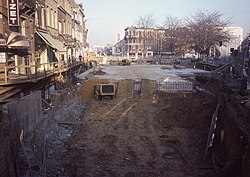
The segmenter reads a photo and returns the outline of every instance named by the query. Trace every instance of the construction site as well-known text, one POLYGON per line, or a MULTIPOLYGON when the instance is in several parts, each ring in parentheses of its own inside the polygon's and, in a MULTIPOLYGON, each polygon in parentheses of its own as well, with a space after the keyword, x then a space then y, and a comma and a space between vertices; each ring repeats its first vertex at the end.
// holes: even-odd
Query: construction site
POLYGON ((3 106, 2 133, 5 137, 2 146, 5 151, 1 158, 1 176, 29 176, 91 177, 241 177, 247 177, 250 173, 250 151, 248 143, 248 138, 250 134, 250 126, 249 116, 250 110, 249 91, 244 88, 242 79, 232 78, 228 68, 224 67, 220 70, 214 72, 197 69, 163 65, 136 64, 127 66, 99 66, 82 73, 77 78, 77 83, 66 89, 50 93, 50 101, 46 108, 42 107, 41 92, 37 91, 3 106), (95 97, 93 87, 98 84, 114 84, 114 97, 95 97))

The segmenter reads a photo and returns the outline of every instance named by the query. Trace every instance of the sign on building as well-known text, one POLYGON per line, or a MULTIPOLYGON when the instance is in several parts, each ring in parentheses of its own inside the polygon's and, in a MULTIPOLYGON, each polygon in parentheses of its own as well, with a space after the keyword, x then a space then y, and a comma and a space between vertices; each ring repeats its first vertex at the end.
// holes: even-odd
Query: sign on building
POLYGON ((0 37, 0 46, 6 46, 7 44, 6 45, 6 40, 5 39, 1 39, 0 37))
POLYGON ((0 52, 0 63, 5 63, 6 61, 6 53, 0 52))
POLYGON ((8 0, 8 16, 9 26, 19 26, 19 7, 18 0, 8 0))

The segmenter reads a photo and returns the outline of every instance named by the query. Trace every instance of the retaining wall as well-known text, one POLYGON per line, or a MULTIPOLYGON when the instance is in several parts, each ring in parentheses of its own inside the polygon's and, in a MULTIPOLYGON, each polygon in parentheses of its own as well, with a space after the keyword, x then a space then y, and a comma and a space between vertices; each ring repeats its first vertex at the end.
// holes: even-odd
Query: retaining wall
POLYGON ((23 136, 25 137, 34 130, 41 124, 42 120, 42 108, 41 91, 37 91, 29 95, 12 102, 8 103, 3 106, 3 117, 2 126, 3 136, 2 141, 0 144, 0 171, 1 177, 18 176, 20 173, 18 165, 18 151, 21 147, 20 143, 21 131, 23 131, 23 136))

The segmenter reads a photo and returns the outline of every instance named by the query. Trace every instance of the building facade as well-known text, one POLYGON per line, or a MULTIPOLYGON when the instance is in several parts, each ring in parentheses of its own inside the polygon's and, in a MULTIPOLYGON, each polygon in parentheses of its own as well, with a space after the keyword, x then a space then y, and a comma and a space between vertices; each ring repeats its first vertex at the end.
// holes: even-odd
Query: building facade
POLYGON ((67 60, 75 55, 82 53, 84 47, 87 47, 87 32, 85 24, 83 4, 78 4, 73 0, 6 0, 0 0, 0 72, 2 72, 6 66, 15 66, 17 67, 10 72, 21 73, 35 72, 35 70, 20 69, 19 66, 36 65, 41 65, 44 63, 48 63, 62 61, 73 62, 73 60, 67 60))
POLYGON ((82 4, 73 3, 73 7, 72 26, 72 37, 74 41, 74 46, 73 56, 75 56, 75 58, 79 58, 79 56, 83 56, 84 51, 86 48, 86 43, 82 42, 85 36, 85 33, 86 29, 84 22, 85 24, 85 16, 83 6, 82 4))
POLYGON ((147 28, 138 28, 133 26, 131 27, 127 27, 125 30, 125 38, 124 36, 125 44, 125 51, 127 56, 135 57, 136 60, 139 57, 145 57, 152 56, 157 53, 159 53, 162 49, 162 42, 164 38, 165 32, 166 31, 161 29, 147 28))
MULTIPOLYGON (((34 29, 33 27, 35 15, 35 5, 34 1, 30 0, 24 0, 20 3, 18 0, 14 1, 8 0, 0 0, 0 21, 1 25, 0 30, 0 73, 7 72, 5 67, 10 65, 13 66, 27 65, 33 61, 33 57, 32 54, 34 50, 34 36, 31 34, 34 34, 34 29)), ((10 71, 13 73, 19 73, 28 72, 27 70, 21 69, 16 67, 10 71)))

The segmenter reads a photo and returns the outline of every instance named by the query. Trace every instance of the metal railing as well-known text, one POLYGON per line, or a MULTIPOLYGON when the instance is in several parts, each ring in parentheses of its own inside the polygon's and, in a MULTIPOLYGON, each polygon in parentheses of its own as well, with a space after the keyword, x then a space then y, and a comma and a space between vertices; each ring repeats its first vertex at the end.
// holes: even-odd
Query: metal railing
POLYGON ((133 84, 133 90, 135 91, 139 91, 140 93, 142 86, 142 81, 141 80, 139 81, 134 81, 133 84))
POLYGON ((71 68, 84 63, 80 62, 82 61, 78 61, 71 63, 57 62, 45 63, 34 65, 13 66, 5 66, 4 69, 4 73, 1 74, 0 79, 0 85, 4 85, 17 83, 30 82, 35 82, 43 78, 49 77, 55 74, 60 74, 70 69, 71 68))
POLYGON ((183 80, 179 80, 177 81, 170 81, 162 82, 158 82, 158 87, 157 87, 159 91, 170 92, 168 93, 184 92, 192 92, 193 90, 193 83, 189 81, 183 80))

